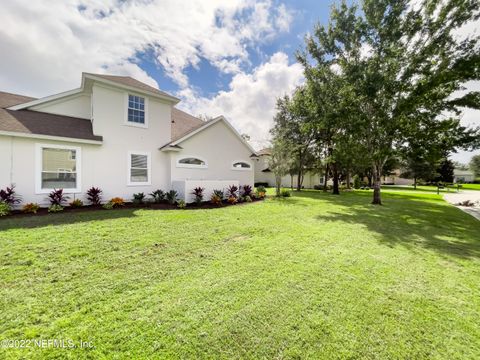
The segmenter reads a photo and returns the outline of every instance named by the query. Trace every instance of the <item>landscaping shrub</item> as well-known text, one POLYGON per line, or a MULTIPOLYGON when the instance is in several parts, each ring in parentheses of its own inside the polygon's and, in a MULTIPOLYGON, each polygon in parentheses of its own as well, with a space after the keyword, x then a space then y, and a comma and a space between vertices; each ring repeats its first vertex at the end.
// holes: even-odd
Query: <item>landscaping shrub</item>
POLYGON ((51 213, 55 213, 60 212, 64 210, 63 206, 62 206, 59 204, 53 204, 48 208, 48 212, 51 213))
POLYGON ((204 188, 200 187, 197 187, 193 189, 192 193, 195 197, 195 203, 198 205, 200 205, 203 200, 204 194, 203 196, 204 188))
POLYGON ((283 197, 289 197, 291 196, 291 192, 289 191, 290 190, 282 189, 280 193, 280 196, 283 197))
POLYGON ((51 205, 58 205, 60 206, 67 201, 69 197, 67 196, 63 193, 63 189, 55 189, 49 193, 48 198, 50 202, 51 205))
POLYGON ((22 211, 25 213, 31 213, 36 214, 40 207, 37 203, 27 203, 22 207, 22 211))
POLYGON ((159 203, 165 199, 165 194, 162 190, 158 189, 149 194, 153 199, 155 203, 159 203))
POLYGON ((173 190, 170 190, 170 191, 166 193, 166 198, 169 204, 173 205, 177 202, 178 198, 178 194, 177 191, 173 190))
POLYGON ((227 192, 228 198, 232 197, 237 198, 238 196, 238 187, 234 185, 230 185, 227 190, 227 192))
POLYGON ((146 197, 144 193, 142 192, 138 193, 133 194, 133 203, 138 204, 143 204, 145 201, 145 197, 146 197))
POLYGON ((5 203, 10 207, 16 204, 20 203, 21 199, 16 195, 15 186, 16 185, 11 185, 10 187, 6 187, 6 189, 1 189, 0 192, 0 201, 4 202, 5 203))
POLYGON ((259 186, 258 188, 257 186, 256 193, 258 198, 263 199, 266 195, 266 191, 265 187, 261 186, 259 186))
POLYGON ((313 186, 314 190, 323 190, 323 185, 315 185, 313 186))
POLYGON ((244 197, 249 196, 250 198, 253 192, 253 190, 251 186, 249 185, 245 185, 242 187, 243 191, 243 195, 244 197))
POLYGON ((181 209, 182 209, 186 208, 186 204, 184 200, 179 200, 177 204, 177 207, 181 209))
POLYGON ((244 197, 244 201, 247 202, 252 202, 252 198, 251 197, 247 195, 247 196, 244 197))
POLYGON ((229 196, 227 200, 229 204, 230 203, 232 205, 236 204, 238 200, 237 197, 233 196, 229 196))
POLYGON ((113 209, 114 206, 112 202, 110 201, 102 205, 103 208, 107 210, 109 210, 113 209))
POLYGON ((92 187, 87 190, 87 198, 89 202, 93 205, 100 205, 101 203, 101 195, 102 191, 100 188, 96 187, 92 187))
POLYGON ((10 205, 3 201, 0 201, 0 217, 8 215, 10 212, 10 205))
POLYGON ((84 206, 84 204, 80 199, 77 199, 73 200, 73 201, 69 203, 70 207, 75 208, 79 208, 84 206))
POLYGON ((222 200, 219 196, 214 193, 211 196, 210 200, 212 204, 217 205, 221 205, 222 201, 222 200))
POLYGON ((354 175, 353 180, 353 185, 354 189, 360 189, 360 188, 362 184, 361 185, 361 180, 359 176, 358 175, 354 175))
POLYGON ((125 202, 123 198, 119 197, 115 197, 108 201, 112 204, 112 208, 123 206, 125 205, 125 202))
POLYGON ((222 200, 224 199, 224 191, 222 190, 213 190, 213 194, 219 197, 221 201, 222 200))

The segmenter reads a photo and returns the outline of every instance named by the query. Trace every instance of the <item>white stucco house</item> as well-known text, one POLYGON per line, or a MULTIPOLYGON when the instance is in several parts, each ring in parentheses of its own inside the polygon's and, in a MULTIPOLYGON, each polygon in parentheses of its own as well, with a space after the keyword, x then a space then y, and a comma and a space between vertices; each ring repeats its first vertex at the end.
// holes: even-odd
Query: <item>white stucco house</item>
POLYGON ((80 88, 38 99, 0 91, 0 188, 14 184, 23 202, 47 203, 46 196, 52 189, 62 188, 73 197, 84 199, 86 190, 93 186, 101 188, 105 200, 118 196, 130 200, 133 193, 143 192, 147 194, 157 189, 167 190, 174 189, 188 202, 192 200, 190 193, 195 186, 205 187, 207 197, 213 189, 221 189, 231 185, 253 185, 255 151, 222 115, 206 122, 176 108, 179 99, 130 77, 83 73, 80 88))

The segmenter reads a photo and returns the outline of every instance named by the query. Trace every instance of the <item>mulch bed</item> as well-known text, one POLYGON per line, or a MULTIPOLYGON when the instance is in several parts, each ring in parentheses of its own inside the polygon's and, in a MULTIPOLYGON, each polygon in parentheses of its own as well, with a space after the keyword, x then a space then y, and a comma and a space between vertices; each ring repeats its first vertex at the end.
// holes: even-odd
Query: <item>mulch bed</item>
MULTIPOLYGON (((126 202, 123 206, 119 206, 112 209, 105 209, 100 205, 86 205, 82 207, 74 207, 66 206, 63 211, 58 213, 72 213, 94 211, 106 211, 124 209, 139 209, 162 210, 185 210, 216 209, 231 206, 240 206, 262 201, 264 199, 260 199, 252 199, 252 202, 241 202, 233 205, 224 200, 222 204, 216 205, 209 202, 204 202, 199 205, 193 203, 187 204, 185 209, 178 208, 178 205, 172 205, 166 202, 158 203, 153 203, 137 204, 130 202, 126 202)), ((8 215, 3 218, 16 217, 41 216, 56 214, 48 212, 48 208, 40 208, 36 214, 30 213, 25 213, 21 210, 12 210, 9 215, 8 215)))

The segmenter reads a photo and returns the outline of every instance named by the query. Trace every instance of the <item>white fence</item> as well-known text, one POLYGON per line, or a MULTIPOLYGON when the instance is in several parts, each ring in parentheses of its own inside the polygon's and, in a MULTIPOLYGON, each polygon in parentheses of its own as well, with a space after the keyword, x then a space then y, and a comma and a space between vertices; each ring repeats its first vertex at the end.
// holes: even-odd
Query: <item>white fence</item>
POLYGON ((194 201, 195 197, 192 193, 194 188, 199 187, 204 188, 204 201, 208 201, 210 198, 214 190, 222 190, 226 193, 227 188, 232 185, 239 187, 239 180, 180 180, 178 181, 172 181, 172 188, 178 192, 178 198, 183 199, 186 203, 190 203, 194 201))

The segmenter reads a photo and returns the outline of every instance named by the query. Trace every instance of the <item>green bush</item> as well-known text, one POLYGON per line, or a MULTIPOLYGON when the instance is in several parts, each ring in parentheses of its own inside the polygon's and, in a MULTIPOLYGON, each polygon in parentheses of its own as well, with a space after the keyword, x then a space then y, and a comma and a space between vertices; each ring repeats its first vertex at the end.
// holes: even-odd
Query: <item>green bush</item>
POLYGON ((114 203, 110 201, 102 205, 103 208, 107 210, 109 210, 113 209, 114 205, 114 203))
POLYGON ((360 177, 357 175, 356 174, 353 178, 353 186, 355 189, 359 189, 361 187, 362 183, 360 177))
POLYGON ((282 191, 281 189, 280 196, 283 197, 289 197, 291 196, 291 192, 289 190, 283 189, 282 191))
POLYGON ((60 212, 64 210, 63 206, 62 206, 58 204, 54 204, 52 205, 48 208, 48 212, 51 213, 55 213, 60 212))
POLYGON ((69 203, 70 207, 75 208, 79 208, 84 206, 84 204, 80 199, 77 199, 73 200, 73 201, 69 203))
POLYGON ((139 192, 141 193, 137 193, 133 194, 133 203, 138 204, 143 204, 145 201, 146 196, 145 195, 143 192, 139 192))
POLYGON ((252 198, 251 197, 247 195, 247 196, 244 197, 244 201, 247 202, 252 202, 252 198))
POLYGON ((37 203, 28 203, 23 206, 22 211, 25 213, 31 213, 36 214, 40 207, 37 203))
POLYGON ((2 201, 0 201, 0 216, 5 216, 9 214, 11 209, 10 208, 10 207, 6 202, 2 201))
POLYGON ((153 199, 155 203, 159 203, 165 199, 165 194, 162 190, 158 189, 149 194, 153 199))
POLYGON ((177 191, 173 190, 170 190, 170 191, 166 193, 166 198, 169 204, 173 205, 176 204, 178 198, 178 194, 177 191))
POLYGON ((182 209, 186 208, 186 204, 184 200, 179 200, 177 204, 177 207, 181 209, 182 209))

